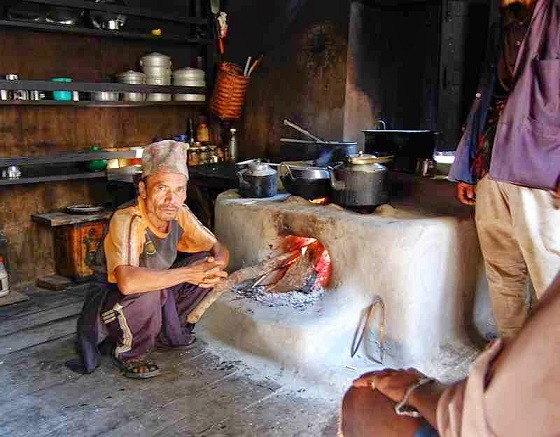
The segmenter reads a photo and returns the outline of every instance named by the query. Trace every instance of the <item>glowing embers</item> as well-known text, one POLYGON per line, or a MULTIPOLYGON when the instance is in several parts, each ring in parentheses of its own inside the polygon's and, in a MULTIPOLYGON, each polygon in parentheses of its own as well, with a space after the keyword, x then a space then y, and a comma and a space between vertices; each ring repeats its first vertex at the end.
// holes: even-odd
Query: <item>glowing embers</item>
POLYGON ((258 279, 255 285, 266 286, 267 291, 280 293, 294 291, 312 291, 328 285, 332 274, 332 263, 328 252, 321 242, 314 238, 289 235, 283 238, 279 249, 277 249, 277 253, 294 253, 293 257, 283 266, 264 275, 258 279))
POLYGON ((312 199, 308 200, 312 203, 319 205, 327 205, 330 203, 330 199, 327 197, 322 197, 320 198, 312 199))

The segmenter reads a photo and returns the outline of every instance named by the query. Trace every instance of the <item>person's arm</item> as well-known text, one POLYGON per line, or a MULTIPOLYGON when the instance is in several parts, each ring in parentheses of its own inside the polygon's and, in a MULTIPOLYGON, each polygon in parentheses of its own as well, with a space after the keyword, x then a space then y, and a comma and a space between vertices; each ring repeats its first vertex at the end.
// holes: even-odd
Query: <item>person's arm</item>
POLYGON ((195 262, 187 266, 174 269, 162 270, 123 265, 118 266, 114 271, 118 287, 122 294, 126 295, 153 291, 187 282, 193 284, 205 287, 210 287, 224 278, 227 277, 227 273, 222 269, 222 264, 217 262, 211 256, 209 258, 195 262))
MULTIPOLYGON (((386 369, 381 371, 368 373, 355 380, 353 384, 356 387, 370 386, 378 390, 383 394, 396 403, 400 402, 403 399, 408 388, 425 376, 415 369, 399 370, 386 369)), ((406 405, 416 409, 433 427, 437 429, 437 408, 438 402, 443 392, 447 387, 437 381, 433 381, 416 388, 410 395, 406 405)))

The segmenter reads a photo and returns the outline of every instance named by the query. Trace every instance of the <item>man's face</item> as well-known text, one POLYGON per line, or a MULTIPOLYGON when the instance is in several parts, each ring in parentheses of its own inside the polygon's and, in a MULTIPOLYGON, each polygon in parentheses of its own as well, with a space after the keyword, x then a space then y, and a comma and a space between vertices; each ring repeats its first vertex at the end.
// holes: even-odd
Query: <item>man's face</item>
POLYGON ((141 182, 145 187, 140 186, 140 195, 145 201, 148 213, 155 215, 158 220, 168 222, 176 218, 179 210, 185 202, 187 180, 185 176, 181 174, 171 173, 158 173, 148 176, 145 182, 141 182))

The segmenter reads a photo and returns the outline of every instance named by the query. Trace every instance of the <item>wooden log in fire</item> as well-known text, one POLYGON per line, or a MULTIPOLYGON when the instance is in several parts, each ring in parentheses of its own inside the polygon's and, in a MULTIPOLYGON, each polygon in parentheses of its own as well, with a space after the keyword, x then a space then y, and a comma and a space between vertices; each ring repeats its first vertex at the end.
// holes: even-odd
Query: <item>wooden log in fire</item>
POLYGON ((232 273, 223 281, 210 291, 198 305, 187 315, 187 323, 197 323, 204 313, 222 294, 243 282, 253 278, 261 277, 270 272, 283 267, 289 264, 301 256, 301 250, 297 249, 266 260, 256 265, 240 269, 232 273))

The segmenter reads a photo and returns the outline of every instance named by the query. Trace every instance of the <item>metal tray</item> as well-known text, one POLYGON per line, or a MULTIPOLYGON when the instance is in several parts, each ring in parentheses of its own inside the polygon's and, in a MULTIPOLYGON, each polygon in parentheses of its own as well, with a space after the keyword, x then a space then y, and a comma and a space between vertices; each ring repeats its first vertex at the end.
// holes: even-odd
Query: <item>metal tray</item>
POLYGON ((75 205, 72 205, 67 207, 67 211, 70 213, 79 214, 90 214, 102 211, 104 210, 104 206, 95 205, 87 204, 79 204, 75 205))

